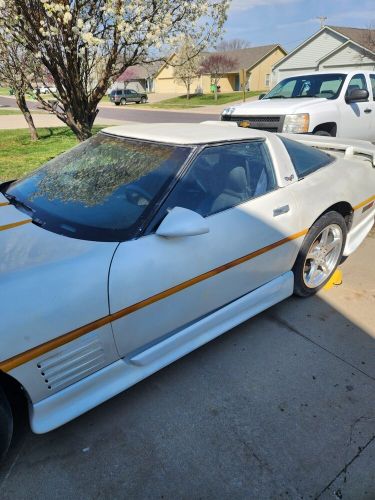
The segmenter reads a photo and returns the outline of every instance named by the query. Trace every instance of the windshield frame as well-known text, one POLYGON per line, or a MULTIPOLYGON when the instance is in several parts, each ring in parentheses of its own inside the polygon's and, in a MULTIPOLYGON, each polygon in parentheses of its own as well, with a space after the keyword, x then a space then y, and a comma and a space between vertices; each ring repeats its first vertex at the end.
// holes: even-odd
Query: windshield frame
MULTIPOLYGON (((182 148, 188 151, 186 157, 170 178, 166 180, 137 221, 131 227, 121 230, 114 231, 99 228, 92 232, 102 232, 104 237, 91 237, 87 234, 81 234, 89 230, 85 225, 75 224, 79 230, 75 233, 71 233, 60 228, 57 231, 57 226, 49 221, 48 225, 37 217, 33 218, 32 222, 47 231, 57 234, 76 239, 87 241, 114 242, 121 242, 136 239, 142 235, 149 222, 158 210, 161 204, 174 186, 185 167, 197 150, 198 146, 193 144, 180 144, 149 140, 140 138, 122 136, 102 131, 97 133, 109 137, 130 142, 140 142, 155 145, 169 146, 175 149, 182 148), (116 236, 106 236, 107 232, 117 233, 116 236)), ((22 206, 25 200, 21 198, 12 201, 10 192, 7 196, 8 190, 17 182, 22 181, 23 177, 18 179, 2 184, 2 192, 12 205, 19 210, 26 213, 22 206)), ((43 216, 43 208, 38 210, 43 216)), ((26 215, 30 216, 29 210, 26 215)), ((36 168, 35 173, 40 170, 36 168)), ((40 168, 45 167, 44 163, 40 168)), ((50 218, 53 219, 53 214, 50 218)))
POLYGON ((333 73, 321 73, 317 72, 315 73, 299 75, 296 75, 285 78, 276 84, 261 100, 270 99, 268 100, 277 99, 302 99, 307 98, 314 99, 318 98, 330 100, 334 100, 338 99, 341 93, 343 87, 347 79, 348 75, 347 73, 339 73, 341 72, 333 73), (277 86, 283 82, 291 81, 295 79, 296 81, 300 78, 307 78, 319 76, 319 75, 328 77, 331 76, 343 77, 342 81, 339 86, 338 90, 336 92, 333 97, 328 97, 306 96, 294 96, 292 95, 288 97, 280 96, 274 96, 268 97, 274 90, 277 86))

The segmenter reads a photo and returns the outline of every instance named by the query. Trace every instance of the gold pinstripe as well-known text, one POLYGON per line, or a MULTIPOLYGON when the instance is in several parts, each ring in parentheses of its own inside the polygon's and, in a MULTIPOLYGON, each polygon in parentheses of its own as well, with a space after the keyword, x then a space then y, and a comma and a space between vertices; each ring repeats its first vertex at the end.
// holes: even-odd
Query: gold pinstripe
POLYGON ((76 339, 109 323, 115 321, 147 306, 170 296, 178 292, 214 276, 272 250, 278 247, 303 236, 307 234, 308 228, 264 247, 244 256, 229 262, 216 268, 147 298, 139 302, 87 324, 31 349, 6 360, 0 362, 0 370, 7 372, 52 350, 62 346, 76 339))

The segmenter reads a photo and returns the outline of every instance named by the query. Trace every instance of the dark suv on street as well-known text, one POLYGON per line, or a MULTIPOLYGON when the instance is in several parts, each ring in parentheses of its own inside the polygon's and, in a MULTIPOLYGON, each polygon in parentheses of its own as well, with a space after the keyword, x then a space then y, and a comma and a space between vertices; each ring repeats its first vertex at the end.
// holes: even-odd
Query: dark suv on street
POLYGON ((124 105, 127 103, 134 102, 138 104, 142 102, 142 104, 147 102, 147 93, 139 93, 132 89, 118 89, 112 91, 110 95, 110 101, 114 103, 118 106, 119 104, 124 105))

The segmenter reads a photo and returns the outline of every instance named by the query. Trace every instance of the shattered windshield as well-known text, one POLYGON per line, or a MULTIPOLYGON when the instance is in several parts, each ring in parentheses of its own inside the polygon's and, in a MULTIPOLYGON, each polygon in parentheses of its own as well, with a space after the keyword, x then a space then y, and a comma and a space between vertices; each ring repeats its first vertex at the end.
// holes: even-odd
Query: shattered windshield
POLYGON ((134 236, 150 212, 155 203, 170 184, 190 153, 191 148, 174 146, 124 138, 99 133, 94 137, 50 161, 38 170, 10 185, 5 194, 13 205, 27 207, 33 219, 44 228, 65 235, 82 239, 105 241, 122 241, 134 236))

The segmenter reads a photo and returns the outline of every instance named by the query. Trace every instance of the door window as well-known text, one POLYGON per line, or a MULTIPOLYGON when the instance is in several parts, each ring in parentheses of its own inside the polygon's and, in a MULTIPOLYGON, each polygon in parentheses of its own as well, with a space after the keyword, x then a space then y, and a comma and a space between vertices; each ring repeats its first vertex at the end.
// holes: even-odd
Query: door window
POLYGON ((208 216, 235 206, 273 190, 276 186, 274 170, 266 147, 263 141, 254 141, 250 142, 209 147, 205 148, 196 159, 185 176, 180 180, 167 201, 168 210, 176 206, 190 209, 204 216, 208 216))
POLYGON ((372 89, 373 100, 375 101, 375 74, 371 74, 370 76, 370 80, 372 89))
POLYGON ((353 76, 349 83, 347 90, 347 96, 353 90, 357 89, 361 89, 368 90, 367 87, 365 76, 362 74, 358 74, 353 76))

